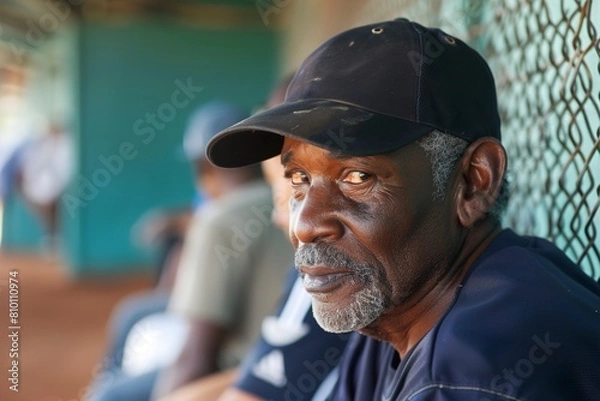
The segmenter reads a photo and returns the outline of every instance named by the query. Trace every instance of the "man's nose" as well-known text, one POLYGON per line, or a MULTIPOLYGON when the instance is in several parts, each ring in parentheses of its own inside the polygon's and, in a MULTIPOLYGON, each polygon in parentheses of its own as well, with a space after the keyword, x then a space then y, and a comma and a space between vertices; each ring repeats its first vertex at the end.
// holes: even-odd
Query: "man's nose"
POLYGON ((305 195, 303 199, 299 201, 293 201, 291 213, 291 239, 295 246, 299 246, 303 244, 325 241, 332 241, 341 237, 344 232, 344 226, 339 218, 341 210, 341 205, 337 198, 335 189, 330 188, 333 185, 323 184, 312 185, 305 195))

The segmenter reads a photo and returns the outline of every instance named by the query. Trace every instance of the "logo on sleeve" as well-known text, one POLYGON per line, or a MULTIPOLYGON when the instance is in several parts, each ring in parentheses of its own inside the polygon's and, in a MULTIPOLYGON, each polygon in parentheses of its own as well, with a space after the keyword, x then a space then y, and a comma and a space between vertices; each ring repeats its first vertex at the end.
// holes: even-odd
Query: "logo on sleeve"
POLYGON ((274 350, 264 356, 256 363, 252 369, 252 373, 257 377, 277 387, 282 387, 287 384, 287 380, 285 372, 284 359, 283 353, 279 350, 274 350))

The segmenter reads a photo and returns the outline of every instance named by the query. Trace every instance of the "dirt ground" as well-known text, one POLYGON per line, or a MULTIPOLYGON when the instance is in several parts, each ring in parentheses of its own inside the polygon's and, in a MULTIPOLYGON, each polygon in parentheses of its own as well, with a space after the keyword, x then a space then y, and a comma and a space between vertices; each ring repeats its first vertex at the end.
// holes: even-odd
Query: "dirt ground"
POLYGON ((99 280, 74 281, 65 274, 66 269, 58 263, 37 256, 0 253, 0 401, 79 401, 99 365, 105 345, 106 323, 111 311, 117 302, 128 294, 150 287, 150 278, 146 276, 124 277, 99 280), (9 310, 11 305, 10 288, 11 282, 13 286, 12 295, 18 289, 18 337, 8 337, 16 331, 11 328, 9 310), (18 393, 9 389, 12 384, 8 379, 15 373, 9 372, 14 361, 18 361, 18 393), (18 358, 14 353, 14 345, 18 346, 18 358), (10 280, 13 271, 18 282, 10 280))

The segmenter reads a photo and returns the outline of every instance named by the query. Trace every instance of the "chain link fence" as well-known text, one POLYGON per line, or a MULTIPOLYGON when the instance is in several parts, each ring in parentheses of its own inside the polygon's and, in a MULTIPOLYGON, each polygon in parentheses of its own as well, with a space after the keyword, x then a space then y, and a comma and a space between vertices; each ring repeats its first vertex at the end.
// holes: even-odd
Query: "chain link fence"
POLYGON ((496 79, 503 130, 503 142, 509 155, 509 176, 512 192, 505 223, 520 233, 532 234, 551 239, 596 279, 600 276, 600 34, 600 6, 596 0, 370 0, 360 22, 370 22, 403 16, 430 26, 439 26, 477 48, 489 62, 496 79))

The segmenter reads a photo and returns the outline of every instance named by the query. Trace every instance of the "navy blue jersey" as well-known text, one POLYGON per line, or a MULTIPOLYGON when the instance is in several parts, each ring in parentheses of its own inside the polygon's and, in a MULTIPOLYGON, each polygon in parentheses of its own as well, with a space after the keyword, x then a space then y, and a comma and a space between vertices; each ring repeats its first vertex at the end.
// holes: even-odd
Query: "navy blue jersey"
POLYGON ((538 238, 518 236, 510 230, 504 230, 492 243, 471 268, 457 292, 453 303, 442 318, 402 360, 390 345, 356 334, 350 343, 340 365, 340 378, 330 400, 474 401, 583 401, 600 400, 600 286, 585 274, 551 243, 538 238))
POLYGON ((236 387, 242 390, 268 400, 287 401, 324 400, 330 392, 337 379, 337 367, 348 341, 350 334, 334 334, 325 332, 316 322, 312 314, 311 297, 304 289, 296 270, 292 268, 287 281, 285 295, 276 315, 267 317, 263 322, 260 339, 242 365, 236 387))

